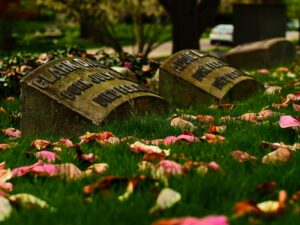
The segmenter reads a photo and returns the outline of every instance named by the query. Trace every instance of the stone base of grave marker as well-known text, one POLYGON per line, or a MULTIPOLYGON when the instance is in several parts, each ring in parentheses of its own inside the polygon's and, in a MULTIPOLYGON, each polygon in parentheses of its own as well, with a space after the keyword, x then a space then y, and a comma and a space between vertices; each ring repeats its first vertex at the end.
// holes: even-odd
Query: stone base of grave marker
POLYGON ((26 77, 21 82, 21 103, 22 107, 21 128, 22 134, 27 135, 37 135, 47 133, 53 133, 65 136, 77 136, 87 131, 89 125, 99 125, 113 120, 122 122, 124 118, 131 116, 143 115, 147 113, 156 113, 160 114, 167 110, 167 106, 166 101, 162 98, 143 87, 123 76, 119 73, 93 61, 74 58, 76 59, 68 59, 56 60, 42 66, 26 77))
POLYGON ((283 38, 272 38, 274 39, 269 39, 261 41, 249 43, 237 46, 230 51, 226 56, 226 60, 229 65, 239 68, 263 68, 267 67, 268 68, 276 66, 281 65, 294 59, 296 55, 295 45, 291 42, 283 38))
POLYGON ((252 77, 239 70, 233 68, 212 56, 201 54, 200 51, 194 50, 185 50, 171 56, 160 68, 160 73, 159 94, 172 104, 180 106, 188 106, 205 103, 218 102, 222 101, 229 102, 236 100, 241 100, 246 98, 257 92, 262 86, 252 77))

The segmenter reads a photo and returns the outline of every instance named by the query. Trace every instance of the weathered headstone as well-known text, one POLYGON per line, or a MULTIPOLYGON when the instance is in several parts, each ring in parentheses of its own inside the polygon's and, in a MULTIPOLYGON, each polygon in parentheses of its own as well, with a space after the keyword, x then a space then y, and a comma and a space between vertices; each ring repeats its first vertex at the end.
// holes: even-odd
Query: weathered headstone
POLYGON ((243 99, 258 91, 261 86, 255 79, 241 71, 233 68, 212 56, 202 54, 197 50, 184 50, 173 55, 160 67, 159 90, 160 95, 170 102, 176 105, 187 106, 204 103, 224 100, 228 102, 230 101, 243 99))
POLYGON ((162 113, 166 108, 166 101, 162 98, 117 72, 94 61, 87 59, 74 58, 70 59, 65 59, 55 60, 40 67, 24 78, 21 82, 21 102, 22 106, 21 129, 22 133, 26 135, 40 134, 53 131, 57 134, 64 135, 78 135, 83 133, 87 125, 94 124, 98 125, 105 121, 113 119, 118 119, 121 124, 123 118, 134 113, 143 114, 146 112, 153 112, 162 113))
POLYGON ((261 41, 240 45, 231 50, 226 56, 226 60, 229 65, 239 68, 256 68, 271 67, 282 64, 286 62, 290 61, 295 58, 296 53, 295 46, 292 42, 289 41, 284 38, 272 38, 274 39, 269 39, 261 41))

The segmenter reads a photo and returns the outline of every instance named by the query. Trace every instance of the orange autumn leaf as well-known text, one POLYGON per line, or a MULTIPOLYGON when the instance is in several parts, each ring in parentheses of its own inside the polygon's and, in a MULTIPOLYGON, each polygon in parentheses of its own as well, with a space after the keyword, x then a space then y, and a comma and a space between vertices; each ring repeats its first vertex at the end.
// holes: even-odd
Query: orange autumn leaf
POLYGON ((255 203, 249 200, 245 201, 243 201, 236 203, 234 211, 237 216, 243 216, 250 213, 256 214, 260 214, 262 213, 260 209, 259 209, 255 203))
POLYGON ((52 146, 51 142, 47 140, 37 139, 35 140, 31 143, 31 147, 36 149, 39 150, 45 149, 50 147, 52 146))
POLYGON ((196 116, 199 121, 205 123, 210 123, 214 121, 215 117, 210 115, 198 115, 196 116))

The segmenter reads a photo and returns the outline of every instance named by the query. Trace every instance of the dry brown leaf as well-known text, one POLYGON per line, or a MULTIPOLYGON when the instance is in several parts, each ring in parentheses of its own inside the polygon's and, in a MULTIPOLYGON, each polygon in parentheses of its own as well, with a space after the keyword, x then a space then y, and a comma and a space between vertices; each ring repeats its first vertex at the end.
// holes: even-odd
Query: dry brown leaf
POLYGON ((197 127, 195 126, 190 122, 186 120, 179 118, 173 118, 171 121, 171 126, 174 127, 178 127, 182 129, 182 130, 186 129, 192 132, 193 131, 197 129, 197 127))
POLYGON ((258 159, 254 156, 249 154, 249 153, 238 150, 234 150, 236 151, 231 152, 231 156, 237 161, 241 163, 248 161, 255 161, 258 159))
POLYGON ((262 158, 262 163, 264 164, 277 163, 281 163, 288 162, 292 157, 292 151, 288 148, 282 147, 280 147, 274 151, 270 153, 269 153, 262 158))

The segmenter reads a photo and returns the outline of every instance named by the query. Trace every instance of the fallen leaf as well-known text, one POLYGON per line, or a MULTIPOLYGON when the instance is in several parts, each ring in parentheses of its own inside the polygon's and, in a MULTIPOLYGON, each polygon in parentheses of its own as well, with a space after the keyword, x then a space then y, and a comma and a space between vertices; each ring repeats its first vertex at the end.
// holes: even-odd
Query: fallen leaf
POLYGON ((162 169, 162 173, 169 175, 182 175, 183 172, 182 167, 181 165, 173 161, 169 160, 162 160, 159 162, 158 169, 162 169))
POLYGON ((31 143, 31 147, 36 149, 39 150, 45 149, 50 147, 52 146, 51 142, 47 140, 37 139, 35 140, 31 143))
POLYGON ((7 144, 0 144, 0 151, 5 150, 11 148, 11 145, 7 144))
POLYGON ((279 114, 271 110, 260 110, 262 111, 258 112, 258 115, 263 117, 264 118, 268 118, 273 116, 277 116, 275 115, 279 114))
POLYGON ((264 68, 257 71, 259 74, 269 74, 270 72, 268 69, 264 68))
POLYGON ((6 128, 8 129, 3 129, 2 131, 6 136, 14 138, 18 138, 21 137, 21 131, 14 128, 6 128))
POLYGON ((130 145, 129 146, 131 150, 135 153, 144 153, 149 154, 153 153, 164 154, 166 156, 170 155, 170 150, 163 150, 158 147, 159 146, 146 145, 138 141, 136 141, 136 142, 130 145))
POLYGON ((282 147, 280 147, 274 151, 270 153, 269 153, 262 158, 262 162, 263 164, 278 163, 288 162, 292 157, 292 151, 288 148, 282 147))
POLYGON ((5 220, 10 217, 12 211, 12 207, 9 201, 5 198, 1 196, 0 197, 0 222, 4 221, 5 220))
POLYGON ((160 219, 151 224, 154 225, 230 225, 226 216, 206 216, 208 217, 201 218, 201 219, 193 217, 185 217, 169 219, 160 219))
POLYGON ((38 206, 38 207, 48 209, 51 211, 55 211, 56 210, 52 207, 48 205, 48 203, 41 199, 33 195, 25 193, 18 193, 20 194, 11 195, 9 198, 10 202, 14 204, 22 206, 22 207, 31 208, 38 206))
POLYGON ((0 114, 4 115, 8 115, 7 114, 6 110, 2 107, 0 107, 0 114))
POLYGON ((219 134, 224 133, 226 131, 226 127, 225 125, 221 126, 211 125, 208 130, 208 133, 212 133, 219 134))
POLYGON ((0 190, 7 191, 11 192, 13 189, 13 184, 9 182, 6 182, 12 178, 12 173, 10 169, 6 169, 5 166, 6 164, 5 163, 1 163, 2 167, 1 165, 0 172, 0 190))
POLYGON ((81 149, 79 144, 75 144, 74 147, 75 148, 76 154, 75 158, 80 160, 81 161, 90 163, 94 163, 97 158, 98 157, 93 154, 94 153, 84 154, 84 153, 81 149))
POLYGON ((232 109, 237 106, 234 104, 221 104, 213 105, 215 104, 211 105, 207 108, 212 109, 232 109))
POLYGON ((217 143, 217 142, 221 143, 225 141, 225 138, 223 136, 219 135, 217 135, 209 133, 205 133, 204 136, 201 137, 202 140, 206 140, 209 143, 217 143))
POLYGON ((235 214, 240 217, 250 213, 253 214, 261 214, 262 212, 257 206, 255 203, 249 200, 245 201, 243 201, 236 203, 235 208, 235 214))
POLYGON ((199 121, 205 123, 212 123, 214 121, 215 117, 210 115, 198 115, 196 116, 199 121))
POLYGON ((239 117, 241 120, 252 122, 256 122, 257 121, 257 117, 256 113, 246 113, 242 115, 239 117))
POLYGON ((197 129, 197 127, 192 124, 192 123, 188 121, 177 117, 178 118, 173 118, 171 121, 171 126, 174 127, 178 127, 182 129, 186 129, 192 132, 193 131, 197 129))
POLYGON ((238 150, 234 150, 236 151, 231 152, 231 156, 237 161, 241 163, 248 161, 255 161, 258 159, 254 156, 249 154, 249 153, 238 150))
POLYGON ((283 115, 285 116, 281 116, 279 122, 280 127, 283 128, 295 127, 299 127, 300 126, 300 122, 296 119, 291 116, 287 115, 283 115))
POLYGON ((106 163, 98 163, 94 164, 88 167, 84 172, 85 175, 88 176, 96 174, 98 175, 106 173, 109 167, 110 166, 106 163))
POLYGON ((300 105, 298 104, 294 104, 293 102, 293 108, 296 112, 300 111, 300 105))
POLYGON ((56 172, 55 176, 58 176, 62 178, 68 180, 66 181, 75 180, 82 178, 82 174, 83 175, 81 170, 73 164, 71 163, 65 163, 63 164, 56 164, 55 167, 56 172))
POLYGON ((55 153, 48 151, 40 151, 36 153, 35 152, 35 157, 36 155, 37 159, 41 159, 44 160, 49 163, 52 162, 57 161, 55 160, 60 159, 55 153))
POLYGON ((181 194, 178 192, 177 192, 170 188, 164 188, 159 194, 157 198, 156 203, 150 210, 150 213, 153 213, 158 211, 167 209, 172 207, 181 200, 181 194))
POLYGON ((120 139, 116 137, 113 133, 104 131, 105 132, 93 133, 88 132, 84 135, 79 137, 80 139, 80 144, 85 143, 92 142, 90 141, 95 141, 99 143, 104 145, 109 144, 116 144, 120 143, 120 139))
POLYGON ((166 157, 165 154, 161 153, 148 153, 150 154, 145 154, 142 159, 144 161, 160 161, 164 159, 166 157))
POLYGON ((270 95, 279 94, 281 91, 282 87, 278 86, 270 86, 265 89, 265 93, 266 95, 270 95))
POLYGON ((53 142, 53 146, 57 147, 61 147, 72 148, 73 147, 73 143, 70 139, 62 138, 60 140, 54 143, 53 142))

